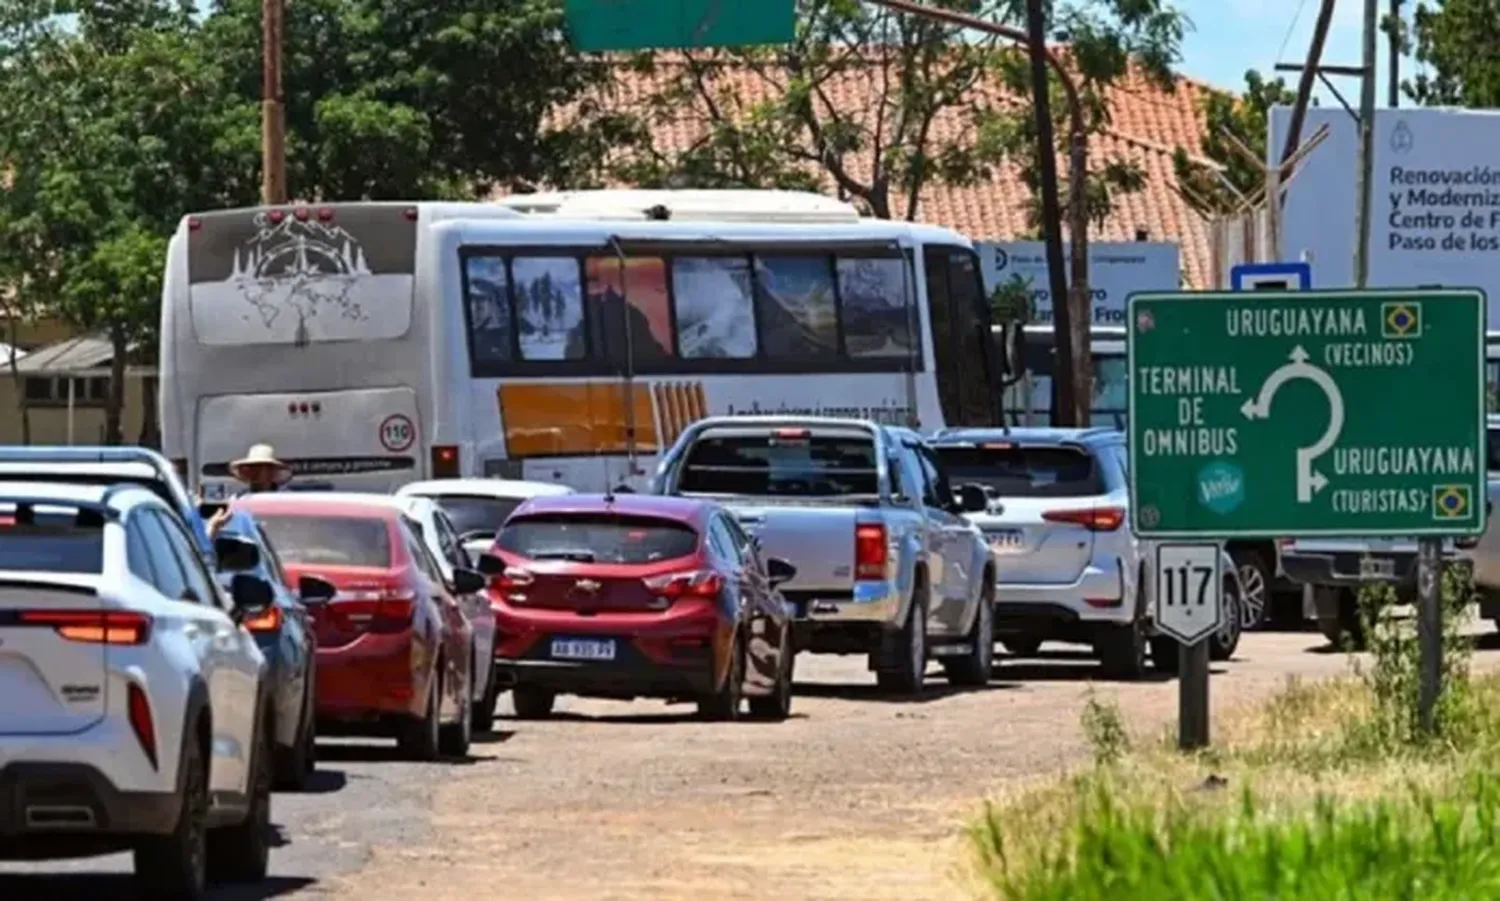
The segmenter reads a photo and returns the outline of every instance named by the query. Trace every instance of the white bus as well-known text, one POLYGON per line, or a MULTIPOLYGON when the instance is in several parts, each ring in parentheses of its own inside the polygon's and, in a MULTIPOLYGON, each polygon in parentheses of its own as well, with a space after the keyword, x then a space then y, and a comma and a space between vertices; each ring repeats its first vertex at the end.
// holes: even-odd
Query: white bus
MULTIPOLYGON (((1020 364, 1015 374, 1006 379, 1009 384, 1004 390, 1003 411, 1005 423, 1012 426, 1027 425, 1045 426, 1050 424, 1052 379, 1055 368, 1055 344, 1051 325, 1030 325, 1023 328, 1016 354, 1020 364)), ((1125 429, 1128 402, 1128 370, 1125 329, 1121 326, 1093 326, 1090 331, 1089 341, 1093 370, 1090 425, 1125 429)))
POLYGON ((383 491, 415 479, 489 475, 558 482, 583 490, 643 483, 657 456, 691 422, 706 415, 776 413, 855 415, 931 428, 999 421, 988 316, 976 256, 968 239, 944 228, 862 219, 849 207, 815 195, 745 192, 608 192, 518 197, 508 205, 342 204, 207 213, 185 218, 169 250, 163 302, 161 403, 165 450, 210 497, 228 487, 227 465, 253 442, 271 442, 305 485, 383 491))

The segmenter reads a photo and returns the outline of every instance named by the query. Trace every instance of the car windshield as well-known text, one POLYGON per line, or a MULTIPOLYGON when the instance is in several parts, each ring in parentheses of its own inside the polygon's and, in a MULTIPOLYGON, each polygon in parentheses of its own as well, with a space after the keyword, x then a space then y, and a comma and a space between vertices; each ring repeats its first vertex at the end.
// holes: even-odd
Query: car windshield
POLYGON ((22 505, 0 502, 0 571, 29 571, 77 574, 101 574, 103 570, 103 531, 105 523, 101 515, 93 510, 65 505, 22 505))
POLYGON ((694 553, 698 545, 698 534, 691 526, 680 522, 649 517, 621 516, 601 514, 554 514, 521 517, 508 522, 497 537, 497 546, 507 553, 533 560, 565 560, 617 564, 644 564, 683 557, 694 553))
POLYGON ((257 514, 258 519, 285 565, 329 565, 374 568, 388 568, 391 564, 391 547, 387 525, 384 519, 374 517, 334 516, 271 515, 257 514))
POLYGON ((523 500, 519 498, 501 498, 461 495, 443 495, 432 498, 448 516, 459 536, 477 532, 495 533, 523 500))
POLYGON ((718 436, 709 435, 699 439, 687 453, 677 490, 685 494, 824 497, 850 495, 875 495, 879 493, 875 443, 868 435, 813 435, 804 430, 774 430, 762 433, 718 436))
POLYGON ((1083 497, 1107 493, 1099 468, 1090 454, 1082 449, 1060 446, 1007 446, 998 447, 940 447, 936 449, 953 484, 977 483, 993 489, 1001 497, 1083 497))

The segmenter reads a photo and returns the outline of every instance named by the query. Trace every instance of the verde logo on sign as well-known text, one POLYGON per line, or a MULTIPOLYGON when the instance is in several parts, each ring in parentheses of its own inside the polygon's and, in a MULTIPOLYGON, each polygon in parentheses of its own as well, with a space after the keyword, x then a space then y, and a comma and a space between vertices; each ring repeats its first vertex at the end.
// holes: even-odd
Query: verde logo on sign
POLYGON ((1232 464, 1220 461, 1216 461, 1205 466, 1200 472, 1198 478, 1198 493, 1200 503, 1214 513, 1222 515, 1230 513, 1240 506, 1245 497, 1244 477, 1240 468, 1232 464))
POLYGON ((1486 515, 1484 295, 1476 290, 1136 294, 1129 299, 1129 441, 1133 523, 1143 537, 1193 539, 1242 537, 1475 535, 1483 532, 1486 515))

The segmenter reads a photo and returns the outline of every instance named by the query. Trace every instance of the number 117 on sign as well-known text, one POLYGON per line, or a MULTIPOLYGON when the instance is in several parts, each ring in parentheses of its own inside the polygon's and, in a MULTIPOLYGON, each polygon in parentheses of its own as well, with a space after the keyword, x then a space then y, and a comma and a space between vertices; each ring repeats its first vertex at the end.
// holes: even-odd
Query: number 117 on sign
POLYGON ((1157 631, 1175 638, 1184 645, 1193 645, 1220 629, 1223 607, 1222 555, 1219 544, 1209 543, 1163 544, 1158 547, 1153 610, 1157 631))

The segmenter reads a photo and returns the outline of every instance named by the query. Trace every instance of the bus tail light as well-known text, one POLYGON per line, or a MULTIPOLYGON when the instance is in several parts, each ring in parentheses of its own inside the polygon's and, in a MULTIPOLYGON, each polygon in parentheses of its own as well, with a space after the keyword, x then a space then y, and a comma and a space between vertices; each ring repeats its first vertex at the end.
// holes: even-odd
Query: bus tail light
POLYGON ((432 478, 458 478, 460 474, 460 458, 458 446, 436 445, 431 449, 432 478))

